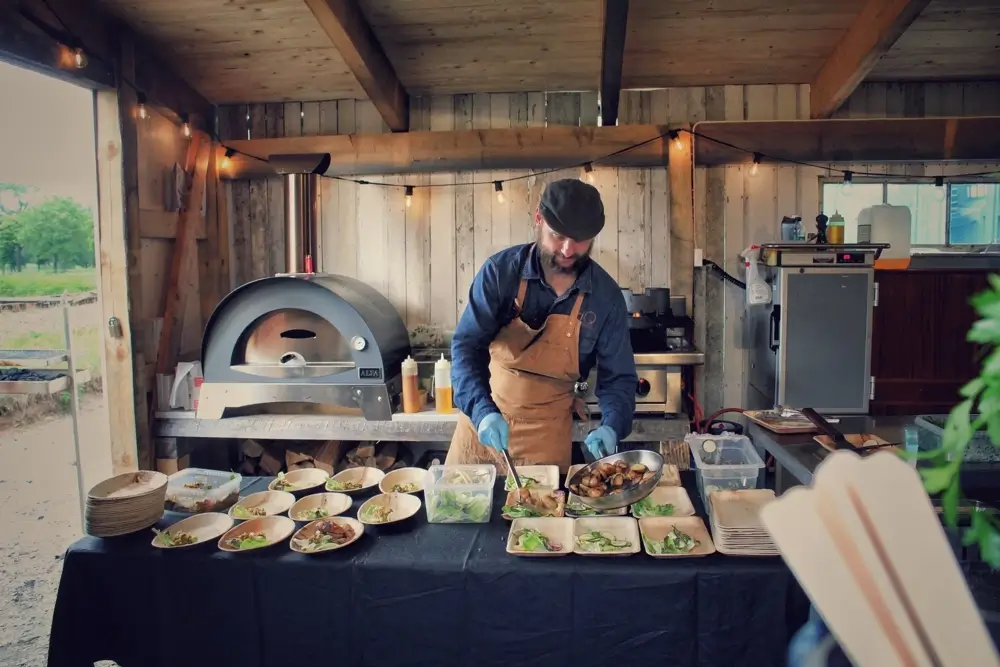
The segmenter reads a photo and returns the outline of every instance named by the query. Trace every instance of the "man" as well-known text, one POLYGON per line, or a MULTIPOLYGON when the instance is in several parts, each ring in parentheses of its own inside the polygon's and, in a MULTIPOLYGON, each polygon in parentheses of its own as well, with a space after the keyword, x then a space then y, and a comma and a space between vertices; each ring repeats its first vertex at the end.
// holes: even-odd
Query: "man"
POLYGON ((503 250, 487 260, 473 281, 467 306, 456 329, 452 344, 454 398, 461 415, 447 457, 447 464, 490 462, 505 470, 501 450, 508 450, 515 464, 557 464, 563 471, 571 464, 572 417, 575 383, 598 364, 597 391, 603 422, 585 438, 585 447, 595 459, 616 453, 618 442, 631 432, 637 379, 624 299, 616 282, 590 256, 594 239, 604 226, 604 210, 598 189, 579 180, 566 178, 547 185, 534 216, 536 242, 503 250))

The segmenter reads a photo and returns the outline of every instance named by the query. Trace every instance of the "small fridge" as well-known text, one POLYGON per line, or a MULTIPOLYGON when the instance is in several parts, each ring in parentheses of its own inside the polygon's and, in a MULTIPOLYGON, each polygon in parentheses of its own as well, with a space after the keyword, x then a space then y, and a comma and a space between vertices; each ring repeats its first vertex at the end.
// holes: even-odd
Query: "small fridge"
POLYGON ((886 246, 882 244, 834 245, 781 244, 763 244, 760 270, 772 290, 772 303, 765 306, 750 306, 747 311, 748 379, 748 409, 768 409, 779 406, 798 408, 811 407, 823 414, 867 414, 874 384, 870 369, 873 309, 877 304, 877 285, 874 279, 874 260, 886 246))

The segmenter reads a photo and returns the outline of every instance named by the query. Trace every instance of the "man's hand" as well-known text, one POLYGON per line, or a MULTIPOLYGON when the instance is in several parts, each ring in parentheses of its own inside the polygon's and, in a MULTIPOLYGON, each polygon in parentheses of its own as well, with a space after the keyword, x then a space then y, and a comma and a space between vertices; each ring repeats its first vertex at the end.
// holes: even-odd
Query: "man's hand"
POLYGON ((605 425, 599 427, 593 431, 585 438, 584 445, 590 454, 596 459, 600 459, 613 454, 617 452, 617 437, 614 431, 610 426, 605 425))
POLYGON ((500 413, 492 412, 482 419, 477 430, 479 440, 483 444, 498 451, 508 450, 509 430, 508 424, 500 413))

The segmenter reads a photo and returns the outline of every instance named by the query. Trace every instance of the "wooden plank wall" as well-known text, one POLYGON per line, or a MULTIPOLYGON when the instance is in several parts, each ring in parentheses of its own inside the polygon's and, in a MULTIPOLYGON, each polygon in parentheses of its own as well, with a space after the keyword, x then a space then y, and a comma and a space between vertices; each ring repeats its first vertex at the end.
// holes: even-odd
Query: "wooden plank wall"
MULTIPOLYGON (((578 169, 529 177, 504 185, 505 203, 496 201, 492 180, 527 176, 527 172, 494 171, 412 176, 389 175, 370 179, 399 186, 387 188, 323 179, 320 249, 325 271, 355 276, 376 287, 394 303, 412 332, 449 332, 466 305, 468 285, 487 256, 511 244, 532 241, 531 218, 543 186, 554 178, 580 176, 578 169), (403 185, 417 186, 410 208, 406 206, 403 185)), ((782 215, 799 214, 811 221, 819 211, 819 169, 764 165, 753 178, 744 167, 697 168, 694 175, 694 245, 738 276, 739 254, 747 244, 776 237, 782 215)), ((666 169, 596 169, 594 176, 605 203, 607 225, 595 243, 594 257, 622 286, 637 289, 681 284, 683 276, 671 275, 671 246, 691 236, 670 221, 671 197, 666 169)), ((622 93, 620 122, 680 125, 706 120, 764 120, 809 118, 809 91, 806 85, 703 86, 622 93)), ((411 127, 415 130, 486 129, 550 124, 596 125, 597 93, 520 93, 435 96, 411 99, 411 127)), ((746 357, 742 325, 743 293, 700 271, 693 282, 697 344, 707 352, 706 366, 698 373, 697 390, 706 411, 743 404, 746 357)), ((239 105, 219 108, 221 138, 386 132, 387 128, 368 101, 339 100, 326 102, 239 105)), ((226 183, 231 207, 233 286, 283 270, 282 189, 275 179, 226 183)), ((872 84, 861 86, 845 107, 850 115, 970 115, 996 112, 999 84, 960 83, 956 84, 872 84)), ((896 165, 888 173, 917 173, 921 167, 896 165)))

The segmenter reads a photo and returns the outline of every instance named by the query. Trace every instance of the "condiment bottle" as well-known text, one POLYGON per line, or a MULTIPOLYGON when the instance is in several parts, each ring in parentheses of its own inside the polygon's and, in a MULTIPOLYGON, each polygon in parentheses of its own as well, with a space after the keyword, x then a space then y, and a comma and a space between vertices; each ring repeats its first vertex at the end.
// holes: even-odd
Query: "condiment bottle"
POLYGON ((403 409, 404 413, 416 413, 421 411, 418 372, 418 364, 410 355, 401 363, 402 383, 402 391, 403 409))
POLYGON ((442 353, 441 358, 435 363, 435 408, 438 413, 450 413, 454 410, 453 401, 451 374, 451 364, 442 353))
POLYGON ((843 244, 845 241, 845 222, 843 216, 836 211, 829 219, 827 230, 827 238, 829 244, 843 244))

